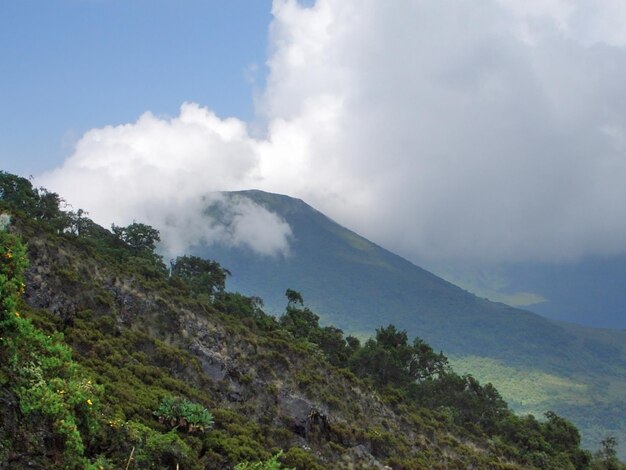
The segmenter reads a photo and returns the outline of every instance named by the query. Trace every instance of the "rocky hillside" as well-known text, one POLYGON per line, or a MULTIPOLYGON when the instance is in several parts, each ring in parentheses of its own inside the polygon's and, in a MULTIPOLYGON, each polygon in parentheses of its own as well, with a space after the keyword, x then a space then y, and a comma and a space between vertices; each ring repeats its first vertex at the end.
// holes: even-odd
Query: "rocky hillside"
POLYGON ((0 172, 0 301, 0 341, 2 345, 0 361, 0 468, 203 468, 212 469, 281 468, 253 464, 277 456, 282 465, 299 469, 376 468, 589 468, 592 456, 579 448, 580 437, 573 425, 551 413, 543 421, 513 415, 492 386, 481 386, 470 376, 459 376, 450 369, 445 358, 419 339, 408 343, 406 334, 391 327, 379 328, 377 336, 364 344, 332 327, 320 327, 317 316, 303 305, 300 293, 288 290, 288 306, 280 319, 264 314, 260 300, 223 291, 224 272, 217 264, 185 256, 169 273, 153 249, 159 234, 140 223, 110 232, 94 224, 80 212, 60 212, 58 195, 31 188, 29 181, 0 172))

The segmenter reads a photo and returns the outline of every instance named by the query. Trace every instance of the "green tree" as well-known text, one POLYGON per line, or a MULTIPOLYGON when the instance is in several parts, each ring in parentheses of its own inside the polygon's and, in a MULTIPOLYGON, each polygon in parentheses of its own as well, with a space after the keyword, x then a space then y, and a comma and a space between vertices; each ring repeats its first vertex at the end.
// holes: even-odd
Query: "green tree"
POLYGON ((434 379, 445 374, 448 367, 447 359, 443 354, 434 352, 430 346, 417 337, 412 344, 409 344, 406 331, 400 331, 393 325, 376 329, 376 337, 367 341, 361 349, 357 350, 350 360, 350 365, 356 374, 370 377, 379 386, 390 385, 401 388, 406 388, 415 383, 434 379))
POLYGON ((93 225, 93 223, 90 219, 86 217, 89 214, 81 209, 79 209, 75 212, 71 211, 67 213, 68 220, 67 233, 78 236, 83 235, 91 229, 93 225))
POLYGON ((159 231, 148 225, 134 222, 126 227, 116 226, 114 223, 111 227, 113 234, 137 253, 146 252, 152 253, 156 248, 156 244, 161 241, 159 231))
POLYGON ((344 339, 343 332, 341 329, 331 326, 327 326, 318 329, 312 333, 311 338, 312 342, 316 343, 325 354, 329 362, 334 365, 340 367, 345 367, 347 363, 350 354, 346 340, 344 339))
POLYGON ((592 466, 593 470, 620 470, 624 468, 620 463, 617 457, 617 439, 613 436, 608 436, 601 441, 601 447, 594 455, 592 466))
POLYGON ((547 411, 545 414, 546 420, 542 425, 544 437, 552 443, 552 446, 560 451, 571 451, 579 447, 580 443, 580 434, 577 428, 571 423, 558 415, 552 411, 547 411))
POLYGON ((68 227, 70 218, 61 208, 67 206, 65 202, 57 193, 51 192, 44 188, 34 188, 29 180, 15 175, 0 171, 0 201, 1 205, 8 209, 17 213, 23 213, 33 219, 47 222, 49 227, 53 228, 57 233, 61 233, 68 227))
POLYGON ((30 181, 24 178, 1 171, 0 172, 0 199, 6 207, 16 211, 21 211, 32 216, 34 213, 39 201, 39 196, 37 192, 33 187, 30 181))
POLYGON ((319 329, 319 317, 308 308, 304 306, 302 295, 298 292, 291 289, 287 289, 285 294, 287 298, 288 302, 284 315, 279 319, 282 326, 293 334, 294 336, 311 340, 311 336, 319 329))
POLYGON ((289 288, 288 287, 285 294, 288 300, 288 308, 290 307, 294 308, 298 305, 302 307, 304 303, 302 295, 298 292, 289 288))
MULTIPOLYGON (((308 308, 304 306, 304 301, 302 295, 298 292, 288 288, 285 294, 288 301, 284 314, 280 318, 279 322, 282 327, 293 334, 294 337, 304 339, 317 345, 324 353, 330 363, 338 367, 347 367, 348 360, 353 351, 351 348, 355 346, 354 342, 349 344, 345 338, 341 329, 331 326, 320 327, 319 322, 319 316, 308 308)), ((356 341, 358 347, 358 340, 351 338, 356 341)))
POLYGON ((224 292, 227 276, 231 274, 227 269, 223 268, 218 262, 204 259, 196 256, 182 256, 171 262, 171 274, 172 278, 182 280, 195 294, 207 294, 212 300, 215 295, 224 292))

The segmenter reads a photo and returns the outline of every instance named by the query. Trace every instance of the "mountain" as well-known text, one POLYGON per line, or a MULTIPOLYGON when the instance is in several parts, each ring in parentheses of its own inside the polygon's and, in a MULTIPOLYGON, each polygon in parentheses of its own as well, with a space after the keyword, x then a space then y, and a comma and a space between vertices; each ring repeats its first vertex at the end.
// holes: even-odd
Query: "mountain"
MULTIPOLYGON (((279 320, 263 313, 257 300, 224 290, 224 270, 213 262, 191 257, 177 260, 170 273, 154 249, 159 232, 139 222, 109 231, 90 221, 82 212, 62 212, 58 195, 33 188, 29 181, 0 171, 0 469, 149 469, 153 468, 237 470, 295 468, 304 470, 361 469, 500 468, 504 469, 565 468, 586 469, 603 461, 580 448, 580 434, 570 422, 552 413, 544 421, 513 415, 494 387, 452 372, 446 358, 421 341, 409 342, 406 333, 389 326, 363 345, 335 328, 321 326, 296 292, 289 292, 289 305, 279 320)), ((614 458, 606 452, 607 461, 617 464, 614 458)))
POLYGON ((194 254, 217 260, 233 273, 227 283, 230 289, 264 298, 268 311, 279 312, 285 305, 284 293, 286 286, 301 292, 307 303, 323 320, 356 335, 368 336, 378 327, 392 323, 453 356, 459 369, 492 381, 519 411, 539 413, 551 409, 563 412, 581 427, 586 445, 595 447, 607 434, 615 435, 626 444, 626 405, 623 394, 626 389, 626 334, 556 323, 534 313, 479 298, 394 254, 341 226, 300 200, 254 190, 229 193, 230 198, 248 198, 280 216, 290 225, 293 233, 289 255, 272 257, 258 255, 249 250, 218 245, 194 247, 194 254))

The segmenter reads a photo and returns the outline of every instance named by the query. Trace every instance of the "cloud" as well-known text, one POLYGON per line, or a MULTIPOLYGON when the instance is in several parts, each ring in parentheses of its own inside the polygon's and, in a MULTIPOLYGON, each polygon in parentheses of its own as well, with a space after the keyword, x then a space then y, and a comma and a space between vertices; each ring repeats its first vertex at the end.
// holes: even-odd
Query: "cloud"
MULTIPOLYGON (((414 260, 471 259, 502 261, 570 259, 587 254, 626 253, 626 219, 623 215, 626 187, 626 40, 624 2, 491 0, 483 2, 431 1, 319 0, 307 7, 292 0, 274 1, 266 86, 256 100, 257 116, 254 125, 266 129, 265 135, 252 137, 249 126, 237 119, 221 119, 197 104, 183 104, 179 117, 163 118, 147 113, 134 123, 89 131, 79 142, 64 166, 40 180, 105 221, 146 218, 154 223, 166 212, 191 222, 202 207, 199 198, 210 191, 257 188, 300 197, 350 228, 414 260)), ((243 210, 236 240, 253 238, 257 227, 269 224, 280 235, 280 223, 266 214, 248 217, 243 210)), ((190 230, 180 235, 187 244, 201 236, 190 230)), ((279 246, 272 241, 262 246, 279 246)))
MULTIPOLYGON (((217 236, 213 236, 203 242, 220 243, 227 246, 246 247, 262 255, 276 255, 289 256, 289 243, 292 233, 289 224, 276 214, 271 212, 245 196, 222 193, 215 193, 210 196, 210 200, 205 197, 206 208, 204 214, 211 222, 211 230, 217 232, 217 236)), ((178 223, 173 225, 178 228, 178 223)))
POLYGON ((126 225, 136 219, 160 229, 163 245, 159 248, 170 257, 183 254, 193 245, 219 243, 236 246, 245 246, 263 255, 288 254, 291 231, 285 221, 249 200, 226 198, 215 191, 238 189, 241 181, 257 167, 258 159, 254 141, 248 137, 245 123, 235 119, 220 119, 208 110, 186 102, 181 108, 180 115, 173 118, 160 118, 146 112, 134 123, 91 130, 80 139, 73 154, 59 169, 38 178, 38 182, 57 191, 73 205, 87 209, 94 220, 106 226, 112 223, 126 225), (229 223, 218 223, 206 213, 206 208, 219 206, 229 223))

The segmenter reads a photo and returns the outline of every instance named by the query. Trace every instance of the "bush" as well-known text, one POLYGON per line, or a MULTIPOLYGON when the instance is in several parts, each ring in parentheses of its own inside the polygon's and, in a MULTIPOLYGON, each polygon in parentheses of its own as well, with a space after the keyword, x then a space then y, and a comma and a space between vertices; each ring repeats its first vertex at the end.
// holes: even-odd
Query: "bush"
POLYGON ((129 444, 133 445, 132 459, 136 463, 132 468, 156 469, 163 468, 176 468, 177 465, 184 466, 190 464, 192 453, 192 449, 173 430, 165 434, 157 432, 146 426, 136 422, 130 421, 125 424, 126 436, 129 444))
POLYGON ((213 415, 205 408, 198 404, 181 397, 164 397, 159 407, 153 414, 159 419, 159 421, 168 425, 175 429, 180 428, 185 430, 189 433, 200 432, 204 432, 210 429, 213 425, 213 415))

